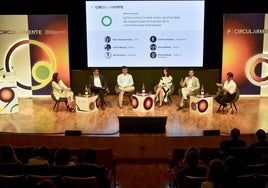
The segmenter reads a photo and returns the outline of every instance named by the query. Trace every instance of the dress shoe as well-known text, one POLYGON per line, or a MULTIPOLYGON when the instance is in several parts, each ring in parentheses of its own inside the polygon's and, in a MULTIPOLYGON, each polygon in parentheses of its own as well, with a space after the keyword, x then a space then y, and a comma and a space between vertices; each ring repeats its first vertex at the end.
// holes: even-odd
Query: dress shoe
POLYGON ((75 109, 71 107, 69 107, 69 111, 73 113, 75 112, 75 109))

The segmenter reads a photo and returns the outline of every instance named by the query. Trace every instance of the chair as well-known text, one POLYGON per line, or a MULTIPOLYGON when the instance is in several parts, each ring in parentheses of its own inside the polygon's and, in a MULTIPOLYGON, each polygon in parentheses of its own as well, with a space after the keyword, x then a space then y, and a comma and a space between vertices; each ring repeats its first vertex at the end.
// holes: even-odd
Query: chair
POLYGON ((50 173, 49 169, 49 165, 47 164, 31 165, 33 164, 25 164, 23 165, 24 167, 24 171, 25 175, 33 174, 38 175, 49 175, 50 173))
POLYGON ((207 177, 200 177, 190 176, 186 176, 184 177, 184 181, 182 187, 183 188, 200 188, 202 183, 202 182, 206 181, 207 177))
POLYGON ((251 188, 256 187, 256 178, 255 174, 245 174, 247 175, 242 175, 236 176, 235 180, 235 184, 234 188, 235 187, 251 188))
POLYGON ((18 159, 21 162, 25 164, 27 163, 29 159, 33 157, 35 151, 35 147, 31 146, 28 146, 24 147, 14 147, 14 151, 18 159))
POLYGON ((31 174, 27 176, 28 182, 28 187, 31 188, 36 188, 37 183, 43 180, 49 179, 50 180, 57 186, 55 187, 62 187, 62 180, 60 176, 58 175, 35 175, 31 174))
POLYGON ((257 174, 256 179, 256 183, 257 183, 255 187, 262 188, 266 188, 266 186, 268 182, 268 174, 257 174))
POLYGON ((83 173, 82 166, 80 165, 63 166, 57 165, 51 165, 49 166, 51 174, 58 174, 62 176, 74 176, 78 177, 83 175, 83 173))
POLYGON ((70 152, 71 155, 77 158, 77 160, 78 164, 79 164, 83 163, 84 159, 84 155, 85 149, 83 148, 68 148, 70 152))
MULTIPOLYGON (((172 103, 171 95, 173 94, 174 90, 174 84, 172 84, 169 92, 167 98, 168 96, 168 102, 169 104, 172 103)), ((154 86, 154 91, 155 93, 158 87, 158 84, 154 86)))
POLYGON ((95 176, 93 177, 76 177, 68 176, 64 176, 63 179, 64 183, 64 187, 67 188, 75 188, 73 187, 82 188, 99 188, 98 182, 96 177, 95 176))
POLYGON ((267 163, 268 161, 268 147, 253 147, 252 150, 253 159, 254 163, 267 163))
POLYGON ((206 165, 210 163, 209 162, 213 159, 221 157, 220 156, 220 152, 218 151, 220 151, 218 147, 213 148, 205 147, 200 147, 199 150, 199 156, 200 160, 202 160, 206 165))
POLYGON ((51 90, 51 97, 54 102, 55 100, 55 103, 53 109, 55 112, 58 112, 58 109, 61 102, 64 102, 66 106, 67 111, 68 109, 67 98, 62 98, 56 99, 56 98, 53 93, 53 90, 51 90))
POLYGON ((100 187, 111 187, 111 182, 108 176, 109 175, 105 166, 99 166, 94 164, 84 163, 82 165, 82 176, 80 177, 91 177, 96 176, 98 183, 100 187))
MULTIPOLYGON (((130 92, 126 92, 125 91, 124 96, 127 96, 130 102, 131 105, 132 101, 132 96, 134 92, 134 91, 130 92)), ((115 93, 118 94, 119 94, 119 86, 117 85, 115 85, 115 93)))
POLYGON ((173 148, 172 153, 169 154, 169 168, 168 170, 170 178, 169 182, 169 186, 172 187, 177 185, 177 180, 175 176, 174 177, 173 168, 177 166, 178 166, 178 162, 182 160, 184 157, 185 153, 187 149, 185 148, 173 148))
POLYGON ((24 169, 22 164, 18 163, 0 163, 0 174, 5 175, 17 175, 24 174, 24 169))
POLYGON ((28 187, 27 185, 27 181, 26 176, 23 175, 25 174, 22 174, 18 175, 0 175, 0 187, 3 188, 11 188, 24 187, 28 187))
POLYGON ((113 153, 111 148, 95 148, 96 156, 95 164, 99 165, 97 166, 102 166, 102 165, 107 168, 108 172, 108 177, 111 183, 113 180, 113 185, 115 188, 116 184, 116 165, 115 154, 113 153))
POLYGON ((233 148, 228 148, 224 153, 224 154, 227 158, 227 156, 232 156, 236 158, 237 160, 241 160, 239 161, 246 163, 244 164, 249 164, 251 161, 251 151, 249 147, 231 147, 233 148))
MULTIPOLYGON (((236 94, 233 100, 229 102, 226 102, 230 104, 231 111, 233 114, 233 105, 235 109, 237 111, 238 111, 235 103, 237 102, 240 96, 240 91, 237 86, 236 90, 236 94)), ((218 113, 221 109, 223 112, 225 107, 221 104, 218 109, 217 111, 218 113)))

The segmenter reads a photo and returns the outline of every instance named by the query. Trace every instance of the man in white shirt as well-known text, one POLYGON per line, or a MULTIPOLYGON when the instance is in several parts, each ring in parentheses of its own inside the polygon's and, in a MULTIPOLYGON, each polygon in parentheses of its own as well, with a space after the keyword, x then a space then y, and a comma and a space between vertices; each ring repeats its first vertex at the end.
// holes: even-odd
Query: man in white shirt
POLYGON ((182 78, 180 82, 181 90, 182 98, 180 103, 177 109, 178 110, 184 109, 183 108, 184 100, 187 100, 187 96, 191 95, 198 94, 200 87, 200 83, 198 78, 194 76, 194 72, 193 69, 190 69, 188 72, 188 76, 183 80, 182 78))
POLYGON ((119 87, 118 90, 119 95, 118 100, 118 104, 121 109, 122 107, 123 101, 123 97, 125 92, 133 92, 135 90, 134 83, 132 75, 128 73, 128 68, 125 66, 123 66, 121 70, 122 70, 122 73, 117 76, 117 83, 119 87))
POLYGON ((224 107, 226 107, 228 102, 232 101, 235 98, 236 94, 236 88, 237 88, 236 84, 233 80, 233 73, 229 72, 227 74, 227 79, 224 83, 223 87, 223 91, 218 95, 215 98, 216 101, 224 107))

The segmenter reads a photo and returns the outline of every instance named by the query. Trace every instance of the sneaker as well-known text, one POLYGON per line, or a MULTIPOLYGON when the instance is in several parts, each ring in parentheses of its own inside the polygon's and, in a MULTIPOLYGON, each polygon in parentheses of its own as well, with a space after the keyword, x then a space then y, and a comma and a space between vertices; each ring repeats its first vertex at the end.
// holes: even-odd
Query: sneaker
POLYGON ((228 111, 228 114, 233 114, 233 109, 231 107, 228 111))
POLYGON ((182 110, 184 108, 180 106, 179 107, 178 105, 177 110, 182 110))
POLYGON ((168 102, 168 99, 166 98, 164 98, 164 102, 168 102))

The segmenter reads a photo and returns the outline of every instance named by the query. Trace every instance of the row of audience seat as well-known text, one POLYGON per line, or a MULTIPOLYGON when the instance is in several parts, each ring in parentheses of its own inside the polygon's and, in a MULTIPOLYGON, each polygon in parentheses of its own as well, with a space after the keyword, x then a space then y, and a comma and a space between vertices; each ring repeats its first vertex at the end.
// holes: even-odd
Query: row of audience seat
MULTIPOLYGON (((268 147, 252 147, 230 148, 222 153, 219 148, 200 147, 198 148, 199 158, 203 163, 204 166, 208 166, 209 162, 214 159, 220 159, 225 160, 231 157, 235 159, 235 163, 231 164, 235 172, 235 178, 233 184, 234 187, 239 187, 248 188, 252 187, 265 188, 268 181, 268 147)), ((173 148, 172 153, 170 153, 169 165, 170 179, 170 187, 179 187, 178 180, 173 170, 176 167, 178 167, 179 161, 182 161, 187 150, 187 148, 173 148)), ((203 182, 208 178, 205 176, 197 177, 188 175, 184 177, 183 188, 199 188, 203 182)), ((178 168, 183 168, 182 166, 178 168)))
MULTIPOLYGON (((63 166, 55 165, 53 160, 56 152, 59 148, 57 147, 49 148, 49 165, 45 164, 39 165, 33 165, 27 164, 28 160, 34 157, 37 151, 38 147, 13 147, 18 160, 21 162, 19 163, 0 163, 0 187, 6 188, 15 187, 22 187, 23 183, 28 185, 23 187, 31 187, 33 184, 32 178, 46 178, 53 179, 57 180, 59 187, 68 187, 65 185, 66 181, 80 181, 89 183, 97 179, 98 185, 100 187, 109 187, 116 184, 115 166, 115 155, 111 148, 89 148, 94 150, 96 154, 96 158, 94 162, 99 167, 97 174, 94 165, 85 163, 84 157, 84 153, 87 148, 68 148, 72 156, 75 156, 77 159, 77 164, 73 166, 63 166), (20 182, 20 186, 6 186, 9 184, 13 184, 16 182, 20 182), (104 179, 108 179, 109 186, 102 184, 104 179), (103 177, 103 174, 107 175, 107 177, 103 177)), ((0 154, 5 151, 6 146, 0 146, 0 154)), ((69 185, 71 183, 66 183, 69 185)))

